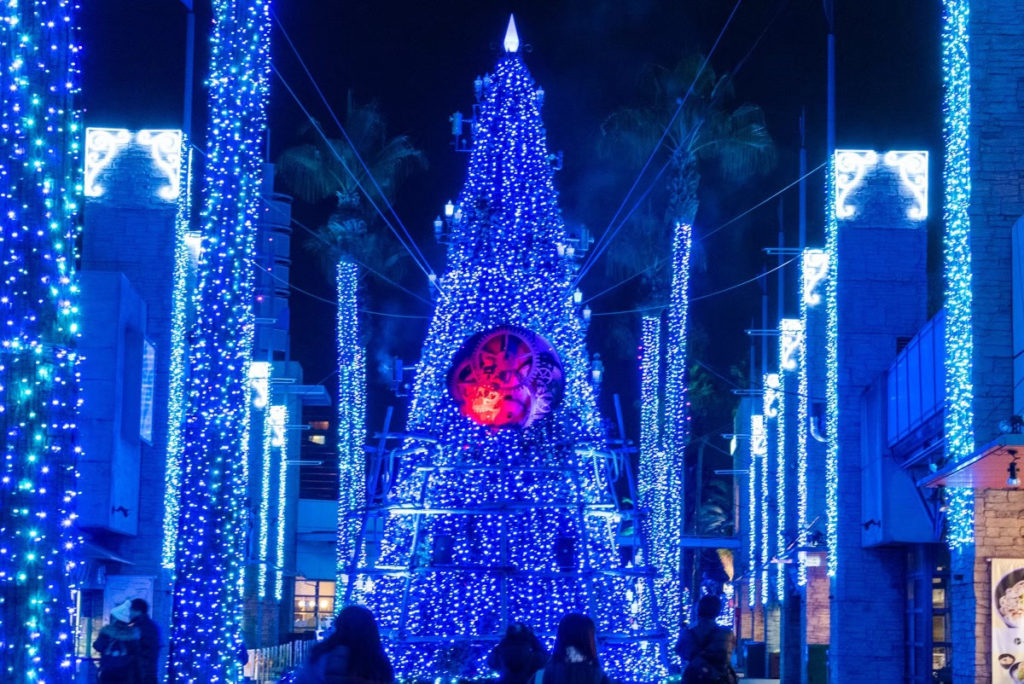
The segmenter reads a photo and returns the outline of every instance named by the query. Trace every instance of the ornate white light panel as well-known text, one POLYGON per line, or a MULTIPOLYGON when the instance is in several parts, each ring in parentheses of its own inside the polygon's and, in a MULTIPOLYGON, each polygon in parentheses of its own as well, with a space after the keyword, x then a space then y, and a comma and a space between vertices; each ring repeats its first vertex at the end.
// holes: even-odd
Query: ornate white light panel
POLYGON ((837 219, 847 219, 853 217, 856 212, 856 207, 848 203, 849 196, 861 185, 868 170, 875 166, 878 160, 878 154, 872 150, 836 150, 834 164, 836 195, 835 210, 837 219))
POLYGON ((101 128, 86 128, 86 135, 84 178, 84 196, 89 197, 99 197, 103 195, 105 189, 96 183, 98 175, 107 168, 124 147, 131 142, 132 136, 130 131, 123 129, 101 128))
POLYGON ((802 295, 804 303, 811 308, 821 303, 823 297, 819 287, 827 277, 829 265, 829 255, 824 249, 805 249, 803 253, 803 291, 802 295))
POLYGON ((775 373, 769 373, 764 375, 763 386, 763 413, 764 417, 770 419, 775 418, 778 414, 778 403, 781 384, 779 374, 775 373))
POLYGON ((767 434, 765 429, 764 416, 755 414, 751 416, 751 452, 753 456, 763 456, 767 454, 767 434))
POLYGON ((797 369, 800 348, 803 343, 803 322, 799 319, 781 319, 779 328, 780 332, 780 369, 790 371, 797 369))
POLYGON ((84 163, 84 193, 86 197, 98 198, 104 196, 105 188, 96 181, 128 145, 135 144, 146 148, 159 176, 166 179, 167 184, 157 190, 158 197, 165 201, 175 201, 180 193, 182 161, 182 131, 169 129, 146 129, 135 132, 126 129, 106 128, 87 128, 84 163))
POLYGON ((919 221, 927 218, 928 212, 927 200, 928 188, 928 151, 888 151, 884 157, 884 163, 897 170, 903 187, 907 189, 913 196, 915 201, 908 211, 908 218, 919 221))

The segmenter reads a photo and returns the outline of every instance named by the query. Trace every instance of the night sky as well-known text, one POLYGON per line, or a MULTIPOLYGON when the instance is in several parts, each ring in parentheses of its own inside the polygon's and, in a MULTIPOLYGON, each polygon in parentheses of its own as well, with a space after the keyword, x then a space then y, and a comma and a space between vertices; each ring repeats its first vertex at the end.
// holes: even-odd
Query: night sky
MULTIPOLYGON (((395 208, 438 272, 443 268, 443 251, 433 242, 431 222, 445 201, 458 195, 468 156, 452 151, 448 116, 473 104, 472 79, 493 68, 510 11, 516 14, 520 37, 531 49, 524 58, 546 95, 544 111, 550 149, 565 151, 565 168, 555 176, 567 224, 584 224, 595 234, 603 233, 639 169, 619 167, 597 156, 595 146, 602 120, 619 106, 637 104, 637 77, 647 62, 669 66, 682 56, 708 51, 734 6, 733 0, 630 0, 498 2, 424 2, 277 0, 273 7, 327 97, 340 114, 349 89, 358 101, 377 99, 393 134, 408 134, 429 160, 429 170, 412 175, 401 189, 395 208)), ((710 62, 717 73, 737 66, 735 105, 748 102, 762 107, 779 152, 775 170, 741 187, 730 187, 707 178, 695 232, 697 239, 798 178, 799 114, 806 109, 809 168, 824 161, 826 25, 821 0, 749 0, 742 2, 710 62)), ((941 164, 941 81, 939 71, 939 3, 907 0, 837 0, 837 142, 840 147, 930 149, 932 186, 939 187, 941 164)), ((87 126, 180 127, 184 74, 184 8, 178 0, 93 0, 82 4, 83 98, 87 126)), ((706 268, 692 275, 694 297, 744 281, 776 263, 760 250, 777 242, 779 203, 775 200, 710 237, 704 245, 706 268)), ((387 403, 404 404, 386 390, 371 364, 395 353, 411 364, 417 359, 430 309, 422 302, 394 288, 368 282, 364 306, 374 311, 422 318, 364 317, 371 368, 371 432, 387 403)), ((743 329, 760 325, 760 291, 755 283, 694 304, 691 314, 709 334, 695 346, 702 362, 726 376, 733 365, 746 368, 749 342, 743 329)), ((595 317, 588 345, 605 359, 609 374, 603 397, 609 407, 612 392, 621 392, 630 434, 635 438, 638 375, 634 356, 639 314, 595 317)), ((299 292, 292 293, 292 355, 304 365, 307 383, 324 380, 334 394, 333 307, 299 292)), ((273 49, 275 66, 332 137, 338 133, 276 25, 273 49)), ((305 117, 275 77, 270 108, 270 158, 295 141, 305 117)), ((293 285, 330 300, 334 290, 305 244, 309 236, 297 228, 293 241, 293 285)), ((821 244, 822 174, 808 179, 809 245, 821 244)), ((595 314, 632 308, 628 286, 591 302, 595 314)), ((205 70, 204 36, 209 16, 208 1, 197 2, 198 82, 205 70)), ((796 241, 796 188, 782 196, 782 214, 788 242, 796 241)), ((391 275, 426 297, 425 278, 409 261, 391 275)), ((613 285, 599 262, 583 282, 585 295, 613 285)), ((313 229, 324 221, 323 209, 296 204, 295 217, 313 229)), ((196 121, 201 124, 203 92, 196 90, 196 121)), ((795 287, 796 268, 783 269, 791 290, 795 287)), ((933 189, 931 216, 940 215, 933 189)), ((729 433, 729 425, 706 427, 729 433)))

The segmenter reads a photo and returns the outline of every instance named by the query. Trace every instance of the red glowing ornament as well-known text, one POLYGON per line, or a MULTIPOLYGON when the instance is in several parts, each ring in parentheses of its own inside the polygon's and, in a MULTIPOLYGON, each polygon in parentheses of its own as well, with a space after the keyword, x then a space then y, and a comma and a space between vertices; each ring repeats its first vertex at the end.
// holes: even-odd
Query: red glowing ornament
POLYGON ((448 380, 449 389, 462 413, 479 424, 497 428, 510 427, 526 428, 550 412, 561 402, 564 385, 564 374, 558 355, 546 339, 526 329, 513 326, 502 326, 474 335, 465 342, 456 355, 448 380))

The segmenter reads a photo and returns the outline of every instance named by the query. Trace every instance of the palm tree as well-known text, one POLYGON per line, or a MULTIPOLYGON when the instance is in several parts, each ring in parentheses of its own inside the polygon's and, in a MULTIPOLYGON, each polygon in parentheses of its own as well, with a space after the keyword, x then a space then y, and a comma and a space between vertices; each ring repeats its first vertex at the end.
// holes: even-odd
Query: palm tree
POLYGON ((344 127, 353 145, 343 139, 327 139, 319 133, 317 122, 308 123, 300 133, 301 143, 284 150, 277 160, 276 174, 299 200, 315 205, 333 197, 334 201, 328 217, 308 246, 322 256, 324 268, 332 280, 339 259, 346 256, 379 271, 392 270, 403 256, 401 250, 380 230, 370 230, 383 221, 364 193, 369 193, 380 210, 393 200, 397 188, 413 169, 426 168, 426 159, 405 134, 388 138, 385 120, 376 102, 356 103, 350 91, 346 100, 344 127), (366 162, 367 172, 359 158, 366 162))
MULTIPOLYGON (((670 156, 660 196, 646 202, 635 219, 626 228, 614 251, 609 249, 607 267, 611 276, 618 277, 633 274, 658 262, 661 268, 650 268, 643 279, 648 298, 664 301, 669 280, 667 260, 660 258, 668 248, 672 228, 678 222, 693 225, 699 208, 702 173, 713 165, 724 180, 736 185, 770 169, 775 163, 775 147, 765 125, 763 111, 758 107, 747 103, 731 109, 726 104, 735 96, 730 74, 718 76, 701 55, 681 59, 671 68, 654 65, 645 66, 640 83, 644 105, 618 109, 603 121, 599 150, 606 157, 624 158, 640 166, 664 134, 663 146, 670 156)), ((698 239, 694 242, 695 263, 702 260, 698 239)))

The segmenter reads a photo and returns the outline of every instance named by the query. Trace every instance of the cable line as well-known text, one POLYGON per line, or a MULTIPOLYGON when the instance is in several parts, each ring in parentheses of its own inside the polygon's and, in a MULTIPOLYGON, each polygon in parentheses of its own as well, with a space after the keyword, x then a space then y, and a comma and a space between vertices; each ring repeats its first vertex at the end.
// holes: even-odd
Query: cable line
MULTIPOLYGON (((685 94, 679 101, 678 105, 661 135, 641 169, 600 238, 592 253, 593 257, 586 261, 591 262, 596 260, 598 251, 605 242, 610 242, 614 235, 609 236, 608 232, 626 205, 630 197, 642 178, 654 157, 660 149, 672 126, 682 111, 687 99, 692 93, 694 87, 699 79, 741 4, 743 0, 737 0, 734 6, 711 48, 707 54, 685 94)), ((589 263, 585 263, 581 269, 581 275, 590 269, 589 263)))
MULTIPOLYGON (((794 256, 773 268, 753 277, 717 291, 694 297, 688 299, 691 303, 729 292, 761 279, 783 268, 799 258, 794 256)), ((664 309, 668 307, 668 303, 659 304, 625 310, 606 312, 594 312, 591 316, 607 316, 641 312, 664 309)))
POLYGON ((787 185, 755 205, 703 235, 702 239, 705 240, 719 231, 732 224, 772 200, 810 176, 825 167, 827 162, 823 162, 787 185))
POLYGON ((387 208, 410 242, 432 275, 433 271, 429 266, 429 262, 404 224, 373 175, 338 117, 329 103, 322 90, 275 12, 271 12, 272 17, 283 35, 330 115, 333 121, 346 141, 387 208))
MULTIPOLYGON (((394 287, 399 289, 429 306, 433 306, 433 303, 424 297, 409 289, 351 255, 346 255, 346 258, 351 260, 362 268, 375 275, 394 287)), ((296 219, 292 217, 291 222, 308 233, 329 248, 333 249, 335 246, 318 233, 296 219)))
POLYGON ((272 65, 272 70, 295 101, 312 126, 321 137, 325 144, 342 167, 349 175, 374 209, 405 249, 416 264, 427 277, 430 282, 436 284, 437 278, 430 267, 429 263, 421 263, 415 251, 409 246, 360 181, 329 140, 320 125, 313 117, 286 80, 276 67, 272 65))

